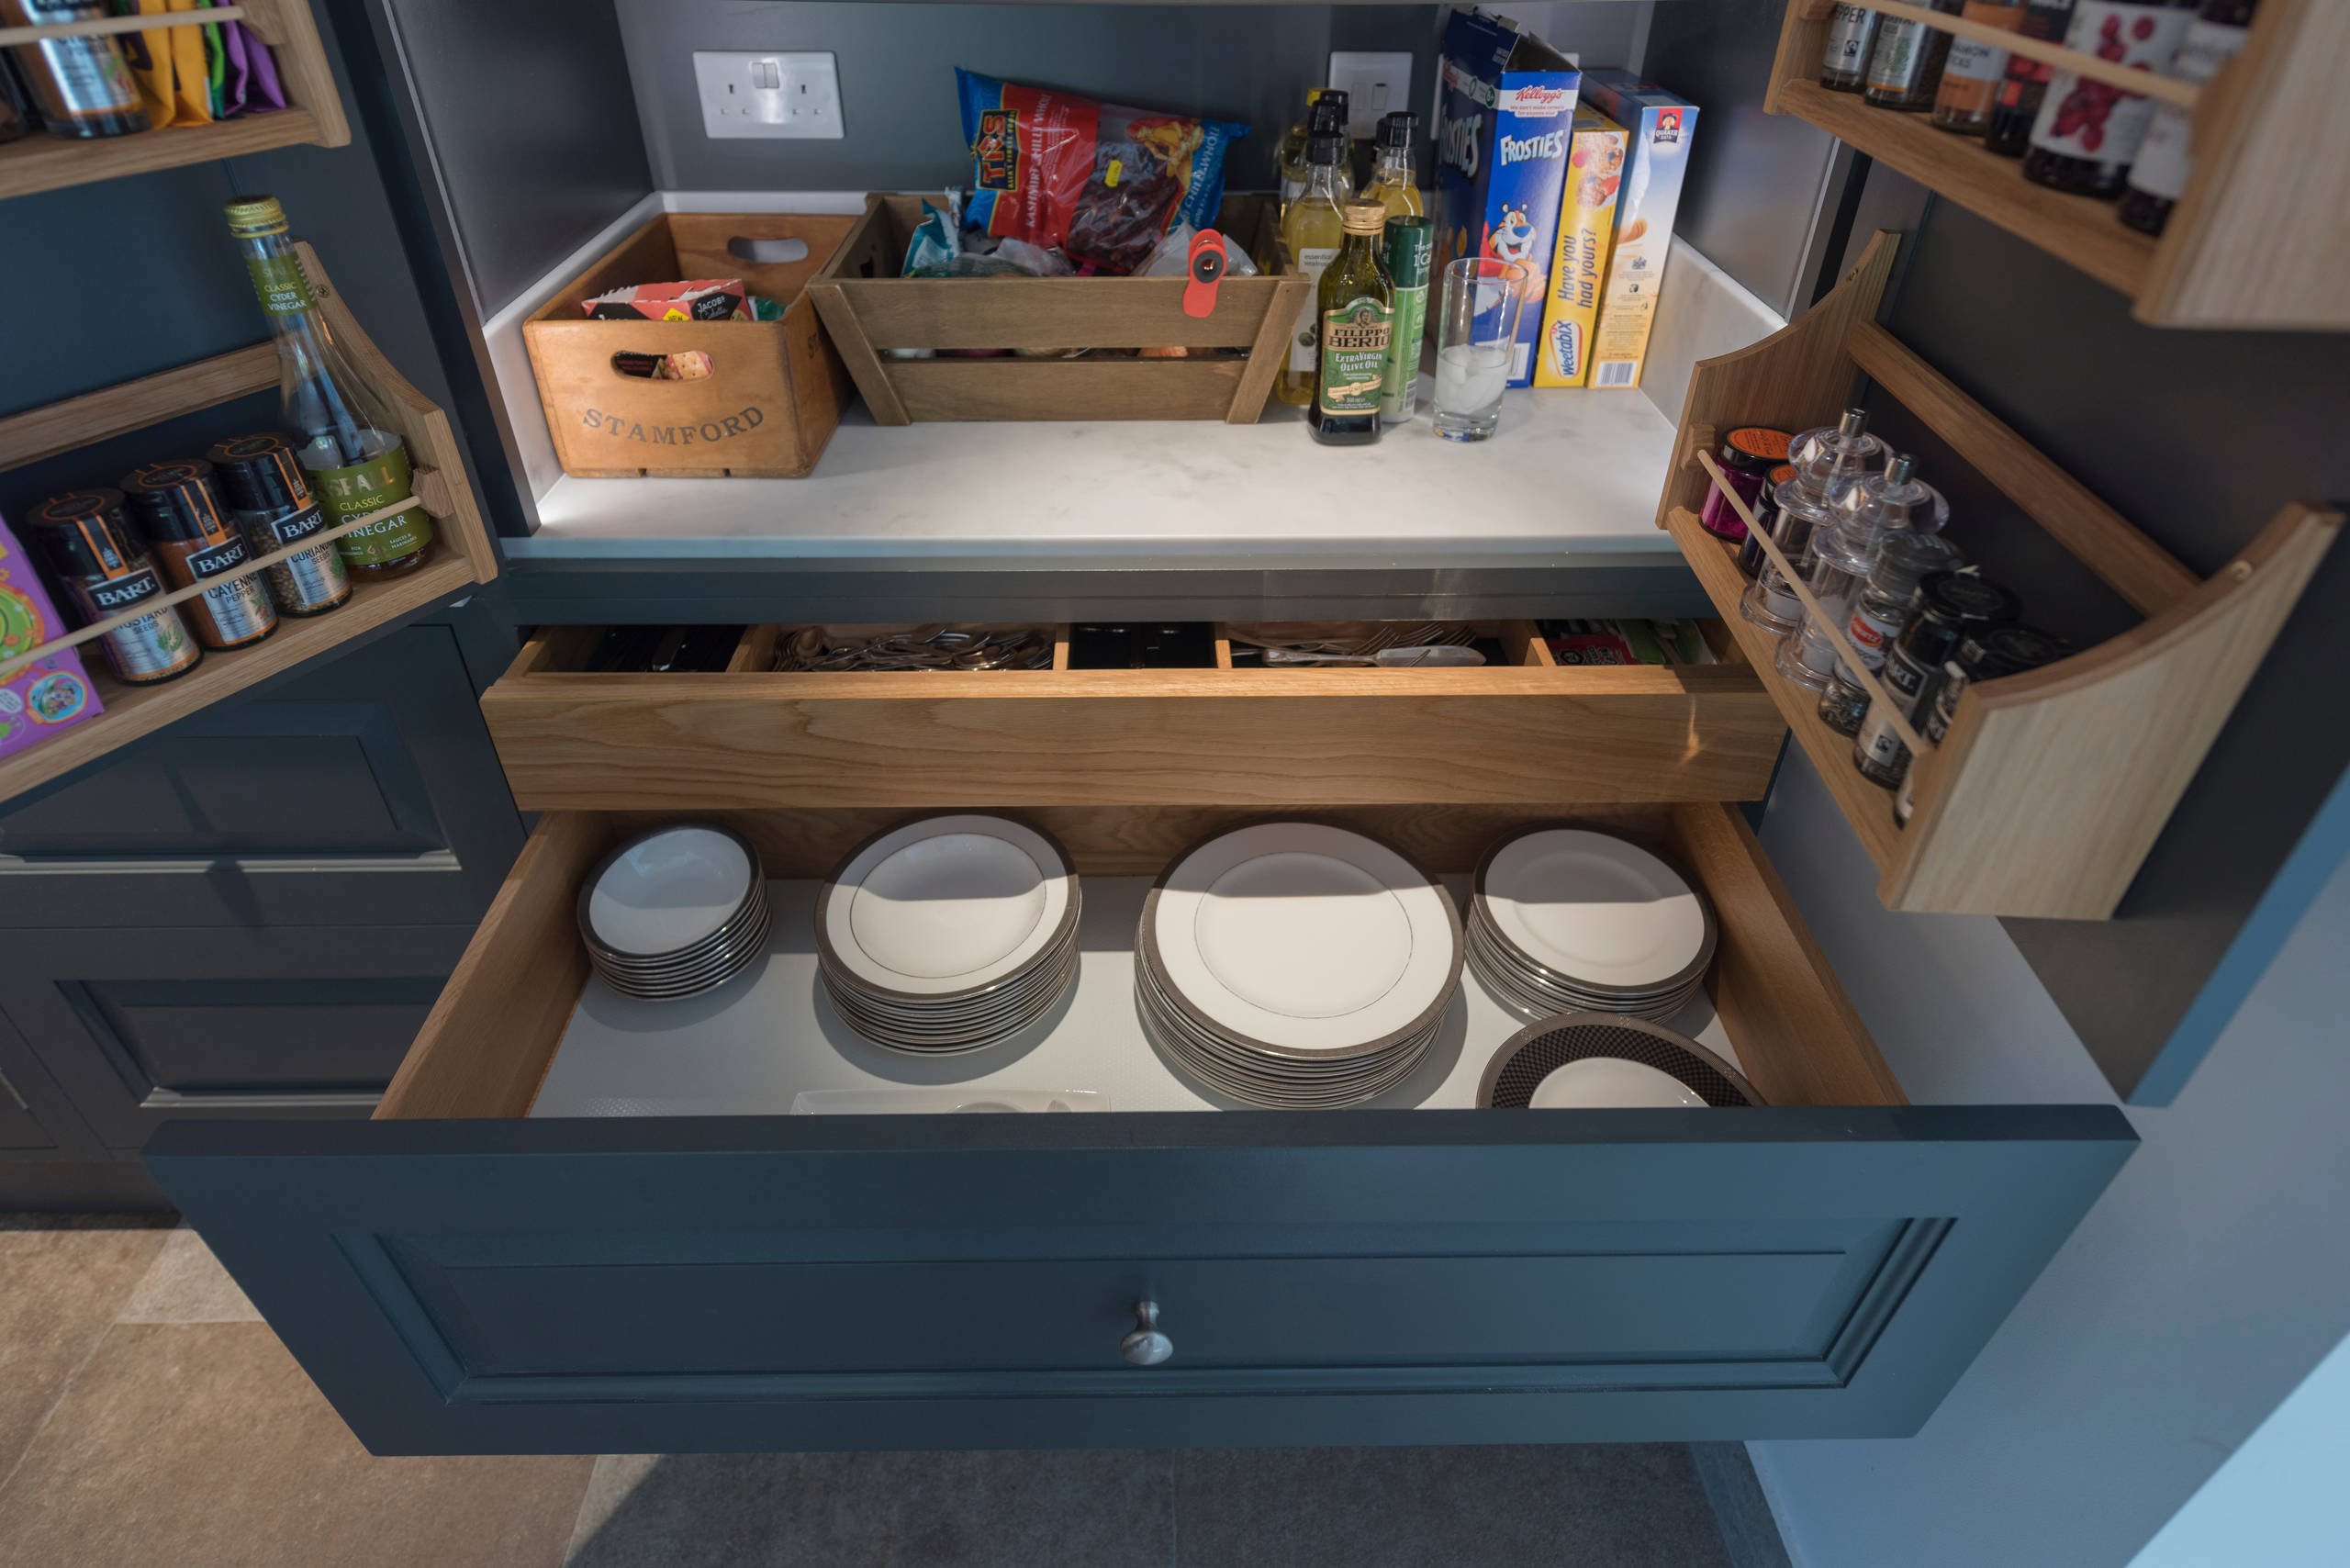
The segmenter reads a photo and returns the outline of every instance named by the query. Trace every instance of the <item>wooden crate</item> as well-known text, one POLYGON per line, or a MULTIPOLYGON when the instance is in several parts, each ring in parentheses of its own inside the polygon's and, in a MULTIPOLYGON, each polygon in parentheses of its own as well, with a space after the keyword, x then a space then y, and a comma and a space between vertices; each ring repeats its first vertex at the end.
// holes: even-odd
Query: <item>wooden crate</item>
POLYGON ((820 326, 805 287, 861 220, 848 215, 657 215, 590 266, 524 322, 524 337, 558 457, 566 475, 586 477, 800 477, 811 471, 835 430, 851 389, 845 369, 820 326), (785 306, 781 321, 588 320, 582 313, 583 300, 627 285, 740 276, 750 292, 785 306), (653 380, 621 375, 612 363, 622 351, 660 355, 697 350, 710 354, 714 374, 694 381, 653 380), (743 253, 758 241, 800 241, 806 254, 799 260, 762 263, 743 253))
POLYGON ((1281 271, 1274 200, 1263 196, 1229 196, 1218 217, 1219 230, 1243 241, 1261 271, 1258 277, 1225 277, 1213 314, 1197 319, 1183 313, 1184 278, 903 278, 899 274, 925 199, 918 195, 874 195, 855 230, 808 288, 877 421, 887 426, 937 420, 1217 420, 1235 424, 1256 423, 1269 396, 1311 280, 1281 271), (889 350, 1073 349, 1095 350, 1083 358, 897 358, 889 350), (1193 351, 1186 357, 1136 358, 1131 351, 1169 346, 1193 351))

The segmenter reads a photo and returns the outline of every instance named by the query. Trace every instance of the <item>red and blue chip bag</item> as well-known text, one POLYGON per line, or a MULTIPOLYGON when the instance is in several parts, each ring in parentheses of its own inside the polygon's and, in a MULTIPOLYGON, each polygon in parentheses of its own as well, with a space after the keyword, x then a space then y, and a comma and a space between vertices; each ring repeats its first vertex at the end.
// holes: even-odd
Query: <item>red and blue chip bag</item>
POLYGON ((964 133, 973 159, 972 191, 965 223, 1001 238, 1018 238, 1044 249, 1058 248, 1073 262, 1122 276, 1140 267, 1178 222, 1212 229, 1221 207, 1225 149, 1250 132, 1246 124, 1159 113, 1007 82, 957 69, 964 133))

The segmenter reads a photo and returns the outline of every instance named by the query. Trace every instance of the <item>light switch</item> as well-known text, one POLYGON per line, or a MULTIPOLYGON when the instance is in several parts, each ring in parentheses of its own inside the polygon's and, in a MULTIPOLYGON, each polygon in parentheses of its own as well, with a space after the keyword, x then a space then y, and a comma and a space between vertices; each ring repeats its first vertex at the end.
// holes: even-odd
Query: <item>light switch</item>
POLYGON ((765 52, 695 51, 693 63, 707 137, 714 139, 774 138, 843 139, 845 130, 835 58, 832 52, 765 52))
POLYGON ((1389 112, 1415 109, 1410 95, 1413 57, 1409 52, 1331 52, 1327 85, 1348 93, 1348 136, 1359 140, 1373 137, 1381 118, 1389 112))

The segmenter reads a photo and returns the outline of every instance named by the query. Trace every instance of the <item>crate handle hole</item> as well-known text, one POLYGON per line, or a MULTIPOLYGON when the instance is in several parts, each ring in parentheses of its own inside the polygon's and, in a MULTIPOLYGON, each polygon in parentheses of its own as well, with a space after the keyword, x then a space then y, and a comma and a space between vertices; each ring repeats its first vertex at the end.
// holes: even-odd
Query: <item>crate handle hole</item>
POLYGON ((687 381, 708 379, 714 374, 714 362, 709 353, 702 351, 686 351, 665 354, 622 350, 610 356, 610 368, 622 378, 632 380, 687 381))
POLYGON ((808 258, 810 251, 807 241, 798 238, 766 239, 739 236, 729 241, 728 249, 730 254, 741 261, 758 265, 782 264, 801 262, 808 258))

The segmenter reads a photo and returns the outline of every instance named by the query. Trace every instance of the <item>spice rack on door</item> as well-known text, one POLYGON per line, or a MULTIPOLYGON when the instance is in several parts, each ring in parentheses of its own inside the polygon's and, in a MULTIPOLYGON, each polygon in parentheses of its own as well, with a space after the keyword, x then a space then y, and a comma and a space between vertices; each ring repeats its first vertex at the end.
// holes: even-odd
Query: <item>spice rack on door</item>
POLYGON ((0 48, 45 37, 84 36, 95 32, 140 32, 237 20, 270 48, 287 104, 282 110, 197 125, 165 127, 118 137, 67 140, 37 131, 0 147, 0 199, 301 143, 340 148, 351 142, 351 131, 308 0, 241 0, 235 5, 201 10, 20 28, 0 28, 0 48))
POLYGON ((2024 178, 2019 161, 1990 152, 1980 139, 1935 129, 1925 114, 1872 107, 1857 94, 1830 91, 1818 81, 1835 0, 1789 0, 1764 105, 1766 112, 1794 115, 2131 297, 2136 319, 2154 326, 2350 330, 2350 100, 2339 92, 2340 62, 2350 56, 2350 6, 2334 0, 2265 0, 2242 53, 2202 87, 2114 67, 2098 58, 1894 0, 1854 0, 1864 8, 1958 35, 1985 36, 2001 47, 2188 106, 2193 116, 2194 172, 2159 241, 2121 223, 2115 203, 2049 189, 2024 178))
MULTIPOLYGON (((2288 503, 2218 576, 2202 580, 1874 322, 1897 240, 1880 232, 1852 274, 1801 319, 1745 350, 1695 364, 1657 522, 1673 536, 1880 871, 1879 900, 1891 910, 2079 919, 2109 919, 2344 521, 2338 510, 2288 503), (1817 698, 1776 672, 1776 639, 1739 614, 1747 579, 1730 545, 1698 523, 1718 431, 1751 424, 1802 430, 1835 422, 1861 374, 1869 376, 2147 619, 2134 629, 2045 668, 1968 686, 1940 746, 1903 728, 1914 755, 1916 810, 1906 828, 1895 820, 1891 794, 1859 775, 1850 742, 1818 717, 1817 698)), ((1848 668, 1862 665, 1839 637, 1848 668)))
MULTIPOLYGON (((0 762, 0 801, 10 799, 154 731, 498 573, 498 557, 476 504, 448 416, 403 379, 378 351, 340 299, 308 244, 296 247, 330 327, 352 361, 383 393, 413 462, 415 493, 435 521, 441 545, 424 567, 406 577, 355 587, 349 603, 316 618, 283 618, 275 633, 246 649, 207 652, 196 670, 159 685, 135 686, 117 681, 102 668, 104 655, 89 647, 84 663, 105 704, 105 713, 0 762)), ((277 386, 278 351, 265 342, 0 420, 0 472, 277 386)), ((15 656, 19 662, 65 642, 59 639, 15 656)))

